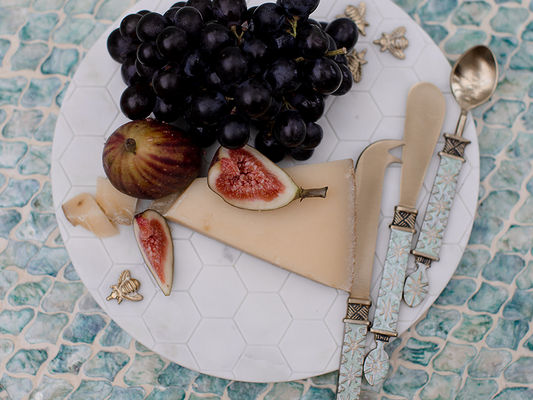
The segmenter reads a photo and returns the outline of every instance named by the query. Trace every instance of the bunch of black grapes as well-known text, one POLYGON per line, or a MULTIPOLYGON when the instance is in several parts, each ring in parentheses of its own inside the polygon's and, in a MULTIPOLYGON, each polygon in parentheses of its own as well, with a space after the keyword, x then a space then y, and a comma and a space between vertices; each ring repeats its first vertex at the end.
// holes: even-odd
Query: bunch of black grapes
POLYGON ((122 64, 122 77, 127 86, 120 99, 120 107, 125 116, 133 120, 148 117, 152 112, 157 120, 172 123, 183 117, 191 135, 201 147, 208 147, 217 140, 222 146, 232 149, 241 148, 250 140, 250 125, 258 129, 254 146, 273 161, 278 163, 287 153, 297 160, 307 160, 323 138, 323 129, 315 122, 323 115, 326 96, 341 96, 351 89, 353 80, 345 54, 353 49, 357 41, 358 33, 355 23, 347 18, 339 18, 328 24, 310 19, 309 15, 317 8, 319 0, 280 0, 247 9, 246 0, 191 0, 176 3, 162 15, 156 12, 144 11, 128 15, 121 21, 120 27, 111 33, 106 44, 112 59, 122 64))

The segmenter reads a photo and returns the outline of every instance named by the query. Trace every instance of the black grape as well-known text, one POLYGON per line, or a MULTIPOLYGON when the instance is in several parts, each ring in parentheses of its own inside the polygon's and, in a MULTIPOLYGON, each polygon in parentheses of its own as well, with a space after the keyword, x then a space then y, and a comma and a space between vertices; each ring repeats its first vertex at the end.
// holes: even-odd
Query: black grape
POLYGON ((156 119, 162 122, 172 123, 178 119, 182 114, 183 108, 179 100, 174 99, 172 100, 168 100, 157 97, 155 103, 153 110, 154 115, 156 119))
POLYGON ((301 83, 298 72, 298 67, 296 61, 285 59, 279 59, 268 67, 264 74, 264 79, 269 83, 272 88, 274 95, 279 95, 287 92, 291 92, 297 89, 301 83))
POLYGON ((320 0, 280 0, 279 3, 285 10, 289 15, 297 16, 302 18, 306 18, 314 11, 315 11, 318 6, 320 0))
POLYGON ((128 86, 146 81, 146 78, 141 77, 138 73, 135 66, 136 59, 136 55, 132 54, 127 58, 121 66, 121 76, 124 83, 128 86))
POLYGON ((215 125, 228 113, 229 109, 228 103, 223 95, 217 92, 211 91, 204 91, 192 96, 190 103, 185 112, 186 120, 197 126, 208 125, 215 125))
POLYGON ((274 135, 280 143, 287 147, 294 147, 300 144, 304 141, 306 134, 306 124, 300 114, 296 110, 288 109, 279 113, 275 121, 273 128, 274 135))
POLYGON ((162 31, 158 36, 156 40, 157 49, 164 58, 168 60, 179 61, 186 53, 188 49, 187 35, 185 31, 175 26, 169 26, 162 31))
POLYGON ((237 47, 227 47, 221 50, 216 58, 215 65, 216 72, 222 81, 228 84, 235 84, 239 83, 247 77, 249 62, 247 57, 243 51, 237 47))
POLYGON ((291 105, 300 112, 305 121, 311 122, 315 122, 323 115, 325 108, 324 96, 314 90, 307 88, 300 88, 295 94, 289 97, 288 100, 291 105))
POLYGON ((240 25, 242 16, 246 12, 247 8, 246 0, 213 0, 213 4, 212 8, 214 16, 219 22, 228 26, 233 26, 240 25))
POLYGON ((348 52, 352 51, 358 39, 358 30, 356 25, 351 19, 345 18, 338 18, 333 21, 326 26, 325 32, 331 36, 335 41, 338 49, 339 48, 345 47, 348 52))
POLYGON ((265 129, 266 130, 262 130, 256 135, 254 143, 255 148, 263 154, 272 161, 276 163, 284 159, 285 155, 285 148, 274 136, 270 131, 265 129))
POLYGON ((142 77, 149 82, 151 82, 154 74, 159 68, 156 68, 145 65, 139 62, 139 61, 136 56, 135 59, 135 67, 138 74, 142 77))
POLYGON ((314 149, 319 145, 323 138, 324 133, 322 127, 318 124, 314 122, 309 122, 306 126, 306 135, 304 141, 297 146, 304 149, 314 149))
POLYGON ((257 7, 257 8, 253 14, 254 31, 257 35, 264 36, 270 35, 279 31, 280 31, 286 19, 286 16, 282 7, 274 3, 265 3, 257 7))
POLYGON ((250 118, 257 118, 263 115, 269 108, 272 102, 272 90, 267 82, 262 79, 256 78, 252 78, 245 81, 238 86, 235 93, 235 103, 239 112, 250 118))
POLYGON ((337 63, 337 64, 341 71, 342 75, 342 82, 338 89, 334 92, 331 94, 334 96, 341 96, 349 92, 351 89, 353 85, 353 76, 350 70, 345 64, 337 63))
POLYGON ((297 33, 296 40, 296 47, 302 56, 307 59, 311 59, 321 57, 328 51, 329 45, 329 40, 327 34, 319 27, 315 25, 310 25, 297 33))
POLYGON ((184 58, 182 63, 184 72, 189 76, 194 77, 198 77, 206 73, 206 62, 199 49, 196 48, 191 50, 184 58))
POLYGON ((340 86, 342 82, 342 73, 338 64, 334 61, 327 57, 323 57, 318 59, 307 61, 303 68, 302 74, 304 79, 317 91, 322 94, 327 95, 334 93, 340 86))
POLYGON ((266 112, 259 117, 252 119, 252 121, 265 122, 274 120, 277 116, 279 112, 280 112, 283 105, 281 97, 272 97, 272 102, 270 106, 266 112))
POLYGON ((314 149, 305 149, 299 146, 297 146, 288 149, 288 154, 294 159, 298 161, 304 161, 309 159, 314 153, 314 149))
POLYGON ((195 8, 186 6, 179 9, 174 15, 172 20, 175 26, 182 29, 187 33, 190 40, 195 40, 201 32, 203 25, 203 18, 201 13, 195 8))
POLYGON ((196 8, 201 14, 204 22, 206 22, 210 21, 214 19, 214 17, 212 9, 212 1, 210 0, 188 0, 186 4, 186 6, 188 6, 196 8))
POLYGON ((139 42, 139 38, 137 37, 136 30, 137 25, 142 16, 138 14, 132 14, 125 16, 121 22, 119 27, 121 35, 126 39, 135 42, 139 42))
POLYGON ((155 72, 152 79, 152 85, 153 89, 158 96, 165 99, 171 99, 176 97, 187 90, 187 78, 181 67, 175 63, 169 63, 166 67, 155 72))
POLYGON ((217 132, 218 126, 198 126, 190 125, 188 131, 188 132, 192 139, 199 147, 204 148, 208 147, 215 143, 217 139, 217 132))
POLYGON ((155 43, 153 42, 144 42, 139 45, 137 49, 137 58, 139 62, 143 64, 151 67, 158 68, 164 66, 167 62, 159 52, 155 43))
POLYGON ((230 30, 216 22, 211 21, 206 24, 200 36, 200 48, 205 52, 210 55, 214 55, 217 51, 224 47, 231 46, 235 45, 236 39, 234 34, 230 30))
POLYGON ((249 123, 243 116, 236 114, 230 114, 223 118, 219 125, 217 137, 219 143, 224 147, 231 149, 238 149, 246 145, 250 137, 250 132, 249 123))
POLYGON ((119 63, 123 63, 129 55, 134 54, 137 49, 137 44, 128 40, 124 39, 120 32, 118 28, 113 30, 109 36, 107 42, 107 48, 109 53, 113 60, 119 63))
POLYGON ((273 35, 268 39, 268 43, 271 53, 277 57, 294 58, 296 48, 295 39, 293 35, 289 33, 285 30, 281 30, 283 31, 278 32, 273 35))
POLYGON ((162 14, 151 12, 144 15, 138 22, 136 29, 136 33, 138 38, 143 42, 155 41, 160 32, 169 25, 167 20, 162 14))
POLYGON ((120 106, 121 110, 126 117, 132 120, 147 118, 151 113, 154 107, 156 99, 156 96, 149 84, 136 84, 126 88, 122 94, 120 100, 120 106))

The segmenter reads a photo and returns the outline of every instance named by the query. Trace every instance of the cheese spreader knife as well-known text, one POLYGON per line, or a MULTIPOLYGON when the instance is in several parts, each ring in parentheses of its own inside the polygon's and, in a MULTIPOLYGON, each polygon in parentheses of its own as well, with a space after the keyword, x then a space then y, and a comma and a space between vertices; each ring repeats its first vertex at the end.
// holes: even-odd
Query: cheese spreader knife
POLYGON ((403 145, 403 141, 395 140, 384 140, 372 143, 361 153, 356 164, 355 177, 356 199, 358 212, 356 226, 356 235, 357 247, 355 257, 354 279, 348 301, 346 318, 344 320, 344 337, 341 355, 337 392, 337 400, 355 400, 359 399, 362 377, 366 335, 370 324, 368 317, 370 305, 370 289, 381 204, 384 174, 388 164, 402 161, 389 153, 390 149, 403 145))
POLYGON ((456 188, 458 176, 464 160, 465 147, 471 142, 462 137, 465 126, 468 111, 479 106, 489 100, 495 90, 498 83, 498 66, 494 54, 487 46, 479 45, 471 48, 461 55, 454 65, 450 77, 450 85, 454 96, 461 108, 461 112, 454 135, 444 134, 445 140, 444 148, 439 154, 441 158, 440 163, 431 193, 416 246, 411 252, 415 257, 416 271, 407 277, 404 286, 404 300, 407 305, 414 307, 420 304, 428 293, 428 281, 426 271, 433 261, 438 261, 441 246, 456 188))
POLYGON ((399 205, 395 207, 386 257, 372 327, 377 346, 369 353, 364 363, 364 373, 369 384, 374 385, 384 380, 389 370, 390 362, 384 347, 389 338, 397 336, 397 324, 409 254, 415 227, 416 217, 418 212, 415 207, 418 196, 438 139, 444 119, 446 106, 443 94, 435 85, 427 82, 419 82, 412 87, 408 93, 404 129, 404 146, 402 152, 402 164, 399 205))

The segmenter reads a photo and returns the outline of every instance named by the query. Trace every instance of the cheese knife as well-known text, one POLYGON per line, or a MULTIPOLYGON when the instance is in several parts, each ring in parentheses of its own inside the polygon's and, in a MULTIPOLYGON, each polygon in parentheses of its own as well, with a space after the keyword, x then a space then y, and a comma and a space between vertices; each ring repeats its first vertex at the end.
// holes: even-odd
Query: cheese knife
POLYGON ((356 237, 357 245, 355 261, 354 279, 347 305, 347 313, 344 322, 344 337, 341 355, 337 393, 337 400, 355 400, 359 398, 362 377, 366 335, 370 324, 368 317, 370 305, 370 290, 381 204, 384 174, 388 165, 393 162, 401 162, 401 160, 391 155, 388 150, 403 145, 403 141, 393 140, 384 140, 372 143, 360 155, 356 165, 355 176, 356 198, 358 212, 356 226, 356 237))
POLYGON ((393 220, 390 226, 390 237, 371 330, 376 341, 376 348, 369 353, 364 362, 364 374, 369 384, 375 385, 383 381, 388 373, 390 362, 384 347, 389 338, 397 336, 397 324, 404 282, 417 214, 416 201, 439 136, 444 119, 446 105, 442 92, 433 84, 426 82, 419 82, 412 87, 408 93, 404 129, 404 146, 402 152, 402 164, 399 205, 396 206, 393 220))

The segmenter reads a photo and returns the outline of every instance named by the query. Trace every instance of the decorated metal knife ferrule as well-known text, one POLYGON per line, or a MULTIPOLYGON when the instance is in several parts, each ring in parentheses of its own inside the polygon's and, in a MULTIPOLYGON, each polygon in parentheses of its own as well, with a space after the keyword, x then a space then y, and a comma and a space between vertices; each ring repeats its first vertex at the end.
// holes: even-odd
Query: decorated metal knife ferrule
POLYGON ((404 207, 396 206, 393 221, 390 227, 391 231, 387 253, 372 326, 370 330, 375 336, 377 346, 367 357, 364 364, 364 372, 368 382, 374 385, 384 380, 388 372, 390 364, 389 358, 384 348, 385 343, 389 341, 389 337, 397 337, 397 324, 402 296, 405 277, 413 236, 415 232, 415 226, 417 210, 404 207))
POLYGON ((440 158, 440 163, 430 196, 417 243, 412 253, 415 257, 416 270, 406 278, 404 289, 404 300, 406 304, 412 307, 418 306, 425 298, 428 292, 428 285, 427 270, 433 261, 438 261, 445 229, 447 225, 450 210, 456 190, 458 176, 465 160, 464 155, 465 147, 471 142, 459 136, 445 134, 445 145, 443 151, 439 152, 440 158))
POLYGON ((365 350, 366 337, 370 323, 368 319, 371 301, 349 298, 347 306, 347 314, 344 320, 344 339, 341 354, 341 358, 337 391, 337 400, 350 400, 359 398, 363 373, 363 365, 365 350))

